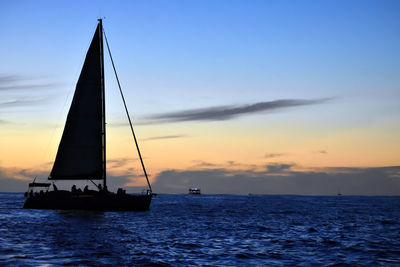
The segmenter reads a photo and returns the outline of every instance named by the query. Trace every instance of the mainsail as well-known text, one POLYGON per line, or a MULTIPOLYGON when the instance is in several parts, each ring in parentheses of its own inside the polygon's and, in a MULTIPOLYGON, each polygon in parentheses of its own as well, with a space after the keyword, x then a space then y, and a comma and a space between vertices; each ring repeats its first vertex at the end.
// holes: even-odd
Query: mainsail
POLYGON ((51 172, 49 178, 51 180, 73 180, 82 179, 86 180, 99 179, 105 179, 105 134, 104 87, 102 33, 102 25, 100 20, 87 53, 83 67, 78 80, 70 109, 67 118, 61 141, 59 145, 56 158, 51 172))

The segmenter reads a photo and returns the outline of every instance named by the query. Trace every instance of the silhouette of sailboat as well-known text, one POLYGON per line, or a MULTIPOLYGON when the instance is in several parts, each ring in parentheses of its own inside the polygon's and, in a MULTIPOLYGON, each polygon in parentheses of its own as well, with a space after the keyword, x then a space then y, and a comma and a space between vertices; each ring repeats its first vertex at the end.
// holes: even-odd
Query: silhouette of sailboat
POLYGON ((48 180, 85 180, 90 181, 96 185, 92 180, 102 180, 104 185, 98 184, 98 190, 88 190, 87 186, 84 191, 73 189, 72 191, 58 190, 53 181, 53 190, 34 194, 33 189, 40 187, 50 188, 51 183, 38 183, 34 181, 30 183, 25 202, 23 207, 29 209, 72 209, 118 211, 125 211, 148 210, 150 205, 153 194, 129 115, 109 47, 107 39, 102 26, 102 19, 99 19, 97 27, 86 56, 77 84, 53 167, 49 176, 48 180), (148 186, 147 192, 134 195, 126 194, 124 190, 120 188, 117 193, 109 192, 107 188, 106 163, 106 136, 105 99, 103 34, 105 39, 124 105, 143 170, 148 186))

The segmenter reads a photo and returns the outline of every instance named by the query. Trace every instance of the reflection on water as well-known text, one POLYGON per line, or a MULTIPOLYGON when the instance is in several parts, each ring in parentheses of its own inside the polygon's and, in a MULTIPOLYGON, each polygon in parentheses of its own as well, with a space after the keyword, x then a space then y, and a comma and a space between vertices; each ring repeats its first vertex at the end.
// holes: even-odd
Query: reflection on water
POLYGON ((153 199, 150 212, 108 212, 25 210, 21 209, 24 199, 22 194, 0 194, 0 265, 40 265, 44 264, 65 265, 168 265, 176 266, 199 265, 223 266, 230 265, 250 266, 279 265, 352 265, 395 266, 400 264, 400 197, 346 197, 290 196, 174 195, 159 195, 153 199))

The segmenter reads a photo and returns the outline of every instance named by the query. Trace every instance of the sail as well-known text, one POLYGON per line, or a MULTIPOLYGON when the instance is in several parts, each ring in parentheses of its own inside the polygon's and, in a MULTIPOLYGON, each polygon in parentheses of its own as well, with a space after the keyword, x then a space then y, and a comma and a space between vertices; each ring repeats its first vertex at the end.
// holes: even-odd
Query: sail
POLYGON ((51 180, 104 179, 104 159, 103 148, 105 140, 104 126, 103 83, 103 64, 102 37, 102 28, 101 23, 99 23, 87 53, 83 67, 78 80, 73 98, 55 160, 49 179, 51 180))

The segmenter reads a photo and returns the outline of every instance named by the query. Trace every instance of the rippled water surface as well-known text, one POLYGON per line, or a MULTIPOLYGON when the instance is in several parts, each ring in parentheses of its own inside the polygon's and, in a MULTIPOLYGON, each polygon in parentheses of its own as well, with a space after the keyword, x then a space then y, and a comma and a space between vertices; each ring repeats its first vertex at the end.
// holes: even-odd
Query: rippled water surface
POLYGON ((150 212, 94 212, 72 211, 28 210, 21 209, 24 199, 22 194, 0 193, 0 265, 20 266, 55 265, 86 265, 187 266, 191 265, 226 266, 264 266, 299 265, 303 266, 338 265, 400 266, 400 197, 368 197, 280 196, 192 195, 159 195, 153 198, 150 212))

